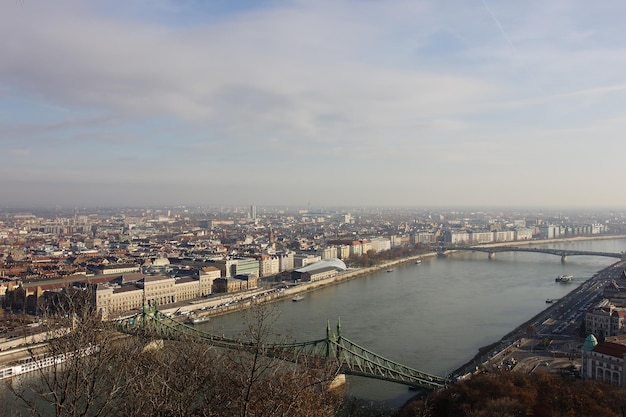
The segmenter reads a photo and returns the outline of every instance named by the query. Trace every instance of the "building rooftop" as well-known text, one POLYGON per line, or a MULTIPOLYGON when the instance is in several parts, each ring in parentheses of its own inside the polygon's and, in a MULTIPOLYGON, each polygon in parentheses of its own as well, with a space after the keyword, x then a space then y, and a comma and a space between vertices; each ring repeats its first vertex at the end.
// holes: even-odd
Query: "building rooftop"
POLYGON ((599 344, 594 348, 594 352, 614 357, 622 359, 626 353, 626 345, 620 343, 610 342, 604 342, 599 344))
POLYGON ((316 262, 305 266, 296 270, 296 272, 312 272, 310 273, 316 272, 321 269, 325 269, 331 267, 337 270, 345 271, 347 268, 344 262, 337 258, 330 258, 332 259, 327 259, 316 262))

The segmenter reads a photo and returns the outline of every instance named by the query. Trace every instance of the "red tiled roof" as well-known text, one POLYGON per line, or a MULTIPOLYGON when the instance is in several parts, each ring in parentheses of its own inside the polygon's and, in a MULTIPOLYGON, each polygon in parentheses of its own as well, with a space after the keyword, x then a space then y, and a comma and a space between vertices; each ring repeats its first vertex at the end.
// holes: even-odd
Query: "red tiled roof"
POLYGON ((619 358, 624 358, 624 354, 626 354, 626 345, 610 342, 604 342, 599 344, 595 347, 594 352, 619 358))

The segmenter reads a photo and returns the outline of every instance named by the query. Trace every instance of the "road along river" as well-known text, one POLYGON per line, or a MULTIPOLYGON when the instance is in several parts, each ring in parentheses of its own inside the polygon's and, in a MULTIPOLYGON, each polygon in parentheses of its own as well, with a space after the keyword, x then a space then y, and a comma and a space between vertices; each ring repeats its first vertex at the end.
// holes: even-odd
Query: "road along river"
MULTIPOLYGON (((496 342, 505 334, 546 308, 545 300, 561 298, 597 271, 613 263, 616 259, 586 256, 570 256, 567 263, 562 264, 559 256, 526 252, 498 253, 494 260, 489 260, 486 253, 458 252, 444 258, 425 258, 421 264, 409 263, 395 266, 392 272, 383 270, 355 279, 307 293, 302 301, 294 302, 289 298, 273 303, 280 315, 274 326, 276 333, 287 334, 297 340, 324 338, 327 320, 334 326, 340 317, 343 334, 352 341, 390 359, 433 374, 446 375, 472 358, 480 347, 496 342), (560 275, 573 275, 573 282, 568 284, 555 283, 555 278, 560 275)), ((348 377, 348 393, 369 400, 386 402, 392 406, 398 406, 413 395, 405 386, 362 378, 348 377)), ((626 248, 626 238, 577 241, 536 245, 543 247, 603 252, 623 252, 626 248)), ((238 336, 245 326, 246 312, 240 311, 215 318, 201 325, 205 330, 238 336)))

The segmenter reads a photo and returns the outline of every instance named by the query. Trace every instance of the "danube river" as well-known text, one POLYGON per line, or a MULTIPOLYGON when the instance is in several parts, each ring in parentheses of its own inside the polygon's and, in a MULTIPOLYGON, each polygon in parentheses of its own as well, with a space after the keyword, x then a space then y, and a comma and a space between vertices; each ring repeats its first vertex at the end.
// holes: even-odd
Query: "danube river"
MULTIPOLYGON (((274 327, 276 332, 300 341, 324 338, 327 320, 334 327, 340 317, 343 335, 352 341, 387 358, 426 372, 444 376, 472 358, 481 347, 497 341, 505 334, 546 308, 545 299, 562 297, 597 271, 617 261, 613 258, 582 256, 570 256, 564 265, 559 256, 525 252, 497 253, 495 260, 489 260, 486 253, 458 252, 447 257, 426 259, 420 264, 408 263, 396 266, 390 273, 384 270, 309 293, 300 301, 283 300, 273 304, 279 315, 274 327), (575 278, 571 284, 555 283, 555 276, 569 274, 575 278)), ((405 386, 364 378, 348 377, 348 393, 369 400, 385 402, 392 406, 398 406, 413 395, 405 386)), ((602 252, 621 252, 626 250, 626 238, 555 243, 534 246, 602 252)), ((247 312, 237 312, 215 318, 202 326, 206 330, 232 335, 241 333, 247 312)))

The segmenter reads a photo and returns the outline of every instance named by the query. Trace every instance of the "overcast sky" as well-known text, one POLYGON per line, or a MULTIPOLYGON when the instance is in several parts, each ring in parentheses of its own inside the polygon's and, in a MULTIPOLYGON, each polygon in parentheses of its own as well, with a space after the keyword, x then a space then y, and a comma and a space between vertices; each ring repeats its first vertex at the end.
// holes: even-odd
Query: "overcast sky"
POLYGON ((22 0, 3 2, 0 10, 0 206, 59 205, 68 206, 184 204, 331 205, 588 206, 625 207, 626 105, 626 1, 536 1, 302 0, 286 1, 186 0, 64 1, 22 0))

